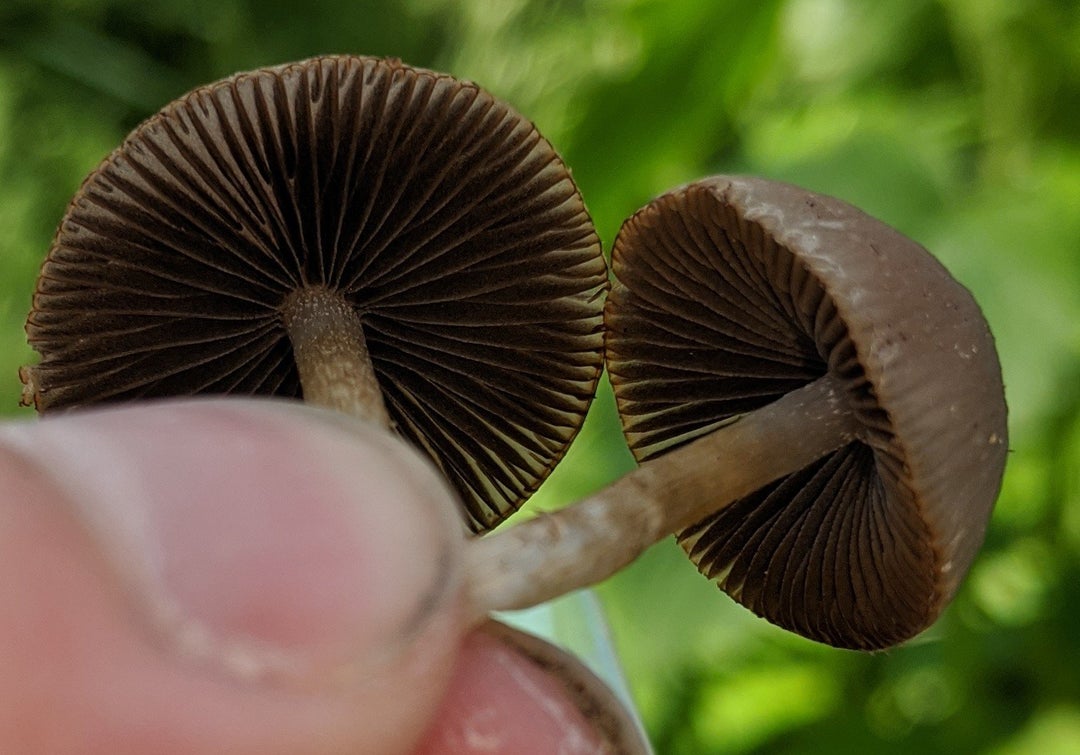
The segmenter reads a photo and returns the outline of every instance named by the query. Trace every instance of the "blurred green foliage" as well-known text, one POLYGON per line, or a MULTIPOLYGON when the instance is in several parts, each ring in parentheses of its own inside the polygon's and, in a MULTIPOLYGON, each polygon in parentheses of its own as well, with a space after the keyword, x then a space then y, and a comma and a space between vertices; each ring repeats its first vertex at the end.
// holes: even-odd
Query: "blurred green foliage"
MULTIPOLYGON (((665 543, 600 589, 632 687, 659 753, 1080 753, 1080 5, 1068 0, 313 0, 301 4, 269 0, 5 0, 0 6, 0 377, 0 407, 15 412, 18 365, 32 359, 21 330, 37 268, 67 201, 82 179, 141 119, 190 88, 240 70, 331 52, 390 55, 478 81, 534 119, 571 165, 607 246, 623 218, 666 188, 710 173, 747 172, 790 180, 846 199, 892 223, 933 250, 979 298, 998 338, 1011 410, 1012 450, 1005 485, 983 553, 955 604, 927 635, 889 654, 861 655, 822 648, 772 628, 731 603, 694 572, 672 543, 665 543)), ((537 506, 554 506, 588 492, 632 466, 618 435, 612 400, 605 391, 567 462, 538 496, 537 506)))

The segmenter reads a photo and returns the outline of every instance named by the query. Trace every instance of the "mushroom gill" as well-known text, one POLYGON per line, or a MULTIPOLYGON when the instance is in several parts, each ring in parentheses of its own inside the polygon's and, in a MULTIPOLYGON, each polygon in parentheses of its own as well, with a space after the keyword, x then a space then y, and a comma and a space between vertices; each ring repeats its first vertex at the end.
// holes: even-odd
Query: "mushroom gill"
MULTIPOLYGON (((553 148, 526 119, 476 85, 386 59, 336 56, 248 72, 196 89, 145 121, 88 177, 67 210, 39 278, 26 333, 41 362, 22 371, 28 400, 44 413, 101 402, 203 393, 258 394, 297 397, 311 392, 303 386, 289 323, 302 321, 304 333, 337 328, 337 344, 360 340, 391 426, 429 454, 461 495, 469 528, 479 532, 500 523, 542 482, 580 428, 599 376, 602 358, 602 301, 607 275, 596 234, 572 178, 553 148), (346 322, 314 325, 298 315, 312 309, 339 312, 346 322)), ((359 367, 334 373, 370 377, 359 367)))

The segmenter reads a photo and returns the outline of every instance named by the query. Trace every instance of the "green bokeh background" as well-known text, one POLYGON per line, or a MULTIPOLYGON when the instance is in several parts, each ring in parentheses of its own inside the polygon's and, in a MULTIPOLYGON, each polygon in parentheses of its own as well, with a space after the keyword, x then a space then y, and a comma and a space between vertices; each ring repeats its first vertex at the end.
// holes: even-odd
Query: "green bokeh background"
MULTIPOLYGON (((776 630, 731 603, 693 570, 670 541, 599 589, 639 709, 659 753, 1080 753, 1080 6, 1071 0, 565 0, 306 0, 300 3, 248 0, 1 0, 0 5, 0 408, 19 413, 17 367, 32 358, 21 329, 37 269, 68 199, 88 172, 144 117, 189 89, 239 70, 332 52, 388 55, 476 80, 532 118, 572 166, 607 249, 623 218, 666 188, 715 172, 746 172, 789 180, 853 202, 926 244, 977 295, 998 338, 1011 412, 1012 454, 986 547, 952 608, 928 634, 889 654, 863 655, 824 648, 776 630)), ((587 493, 631 467, 606 387, 575 449, 534 501, 537 507, 556 506, 587 493)))

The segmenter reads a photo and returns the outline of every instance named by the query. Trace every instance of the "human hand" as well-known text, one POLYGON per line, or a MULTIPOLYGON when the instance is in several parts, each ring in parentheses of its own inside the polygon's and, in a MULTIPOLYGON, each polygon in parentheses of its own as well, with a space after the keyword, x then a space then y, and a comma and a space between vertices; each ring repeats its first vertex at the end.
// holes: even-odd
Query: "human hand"
POLYGON ((310 408, 268 401, 222 399, 141 405, 0 425, 0 752, 35 753, 261 753, 604 753, 602 740, 560 683, 491 627, 466 633, 459 565, 461 527, 448 489, 424 461, 388 435, 310 408))

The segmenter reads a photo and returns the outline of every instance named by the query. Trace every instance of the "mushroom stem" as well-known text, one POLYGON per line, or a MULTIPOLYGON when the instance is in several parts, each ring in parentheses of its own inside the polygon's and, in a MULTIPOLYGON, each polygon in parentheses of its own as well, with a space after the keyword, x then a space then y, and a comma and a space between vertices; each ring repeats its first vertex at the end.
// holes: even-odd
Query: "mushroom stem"
POLYGON ((342 295, 323 286, 305 286, 286 297, 282 309, 284 324, 292 345, 305 401, 340 411, 363 420, 389 428, 391 423, 371 361, 359 316, 342 295))
POLYGON ((467 567, 472 601, 478 619, 490 611, 525 608, 610 577, 660 539, 697 522, 776 479, 796 471, 858 438, 859 424, 845 399, 845 390, 834 377, 827 375, 682 447, 646 463, 598 493, 562 510, 536 517, 506 531, 472 541, 467 549, 467 567))

